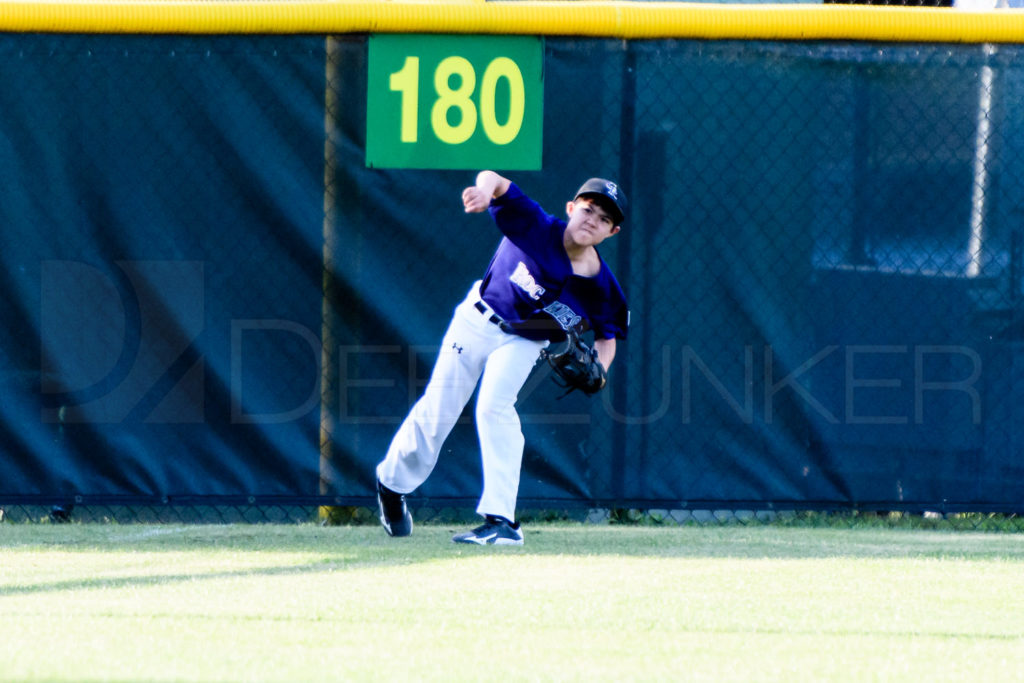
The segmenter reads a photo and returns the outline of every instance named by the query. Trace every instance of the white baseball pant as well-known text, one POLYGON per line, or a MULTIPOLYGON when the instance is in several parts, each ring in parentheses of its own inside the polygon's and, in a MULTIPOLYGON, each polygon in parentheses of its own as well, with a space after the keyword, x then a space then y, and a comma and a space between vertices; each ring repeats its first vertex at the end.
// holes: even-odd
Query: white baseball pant
POLYGON ((515 404, 520 390, 530 374, 547 341, 534 341, 502 331, 499 326, 489 321, 492 312, 481 313, 474 305, 480 300, 478 281, 457 307, 441 345, 438 357, 423 395, 414 406, 393 438, 385 458, 377 467, 377 477, 386 487, 399 493, 410 493, 422 484, 433 470, 443 444, 479 382, 480 386, 475 409, 475 418, 482 456, 484 489, 476 510, 481 515, 498 515, 514 522, 522 459, 525 442, 515 404))

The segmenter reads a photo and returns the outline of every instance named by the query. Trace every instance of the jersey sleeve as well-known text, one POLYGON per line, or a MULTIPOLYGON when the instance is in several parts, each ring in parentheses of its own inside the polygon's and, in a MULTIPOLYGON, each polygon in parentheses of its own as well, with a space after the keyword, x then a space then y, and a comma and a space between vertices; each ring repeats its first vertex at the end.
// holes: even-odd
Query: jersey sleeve
POLYGON ((509 240, 528 253, 534 254, 541 250, 547 250, 555 232, 560 232, 561 225, 557 219, 546 212, 540 205, 523 193, 515 183, 510 183, 508 190, 502 195, 493 199, 489 208, 489 212, 498 228, 509 240))

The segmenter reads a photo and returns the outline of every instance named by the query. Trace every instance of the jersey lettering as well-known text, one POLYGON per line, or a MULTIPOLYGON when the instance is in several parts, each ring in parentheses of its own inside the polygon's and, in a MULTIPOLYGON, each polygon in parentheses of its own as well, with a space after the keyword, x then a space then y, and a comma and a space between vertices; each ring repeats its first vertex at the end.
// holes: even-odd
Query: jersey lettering
POLYGON ((555 301, 542 309, 551 316, 560 326, 563 330, 568 331, 575 328, 583 319, 578 315, 567 305, 559 301, 555 301))
POLYGON ((528 294, 532 299, 537 300, 545 293, 546 289, 538 284, 524 263, 520 261, 513 272, 510 276, 510 281, 528 294))

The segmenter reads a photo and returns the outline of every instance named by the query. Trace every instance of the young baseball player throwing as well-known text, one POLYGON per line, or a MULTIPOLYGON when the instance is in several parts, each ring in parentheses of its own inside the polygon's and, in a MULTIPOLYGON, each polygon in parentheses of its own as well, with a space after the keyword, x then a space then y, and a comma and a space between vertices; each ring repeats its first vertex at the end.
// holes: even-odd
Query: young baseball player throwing
POLYGON ((426 480, 435 465, 443 443, 479 382, 475 416, 482 456, 484 487, 476 511, 485 518, 484 524, 452 539, 461 543, 522 545, 524 536, 514 514, 525 442, 515 405, 520 390, 546 346, 589 329, 594 331, 593 365, 599 365, 597 383, 584 388, 588 393, 604 385, 604 372, 615 358, 616 340, 627 336, 628 310, 623 291, 595 247, 620 231, 627 200, 616 184, 596 177, 586 181, 566 207, 567 222, 548 214, 511 181, 491 171, 482 171, 461 196, 466 213, 489 211, 503 237, 481 281, 474 283, 452 317, 427 387, 395 435, 384 459, 376 468, 381 523, 390 536, 408 536, 414 526, 404 498, 426 480))

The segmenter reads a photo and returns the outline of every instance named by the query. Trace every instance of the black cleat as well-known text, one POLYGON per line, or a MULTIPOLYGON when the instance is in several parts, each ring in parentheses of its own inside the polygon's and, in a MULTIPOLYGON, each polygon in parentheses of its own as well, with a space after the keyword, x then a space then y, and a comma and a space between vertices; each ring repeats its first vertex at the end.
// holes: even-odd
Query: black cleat
POLYGON ((62 524, 71 522, 74 505, 70 504, 65 505, 53 505, 49 513, 50 520, 54 523, 62 524))
POLYGON ((484 524, 468 532, 456 535, 452 538, 452 542, 482 545, 524 545, 524 536, 519 523, 512 524, 506 518, 490 515, 486 515, 484 524))
POLYGON ((412 533, 413 525, 413 519, 407 507, 404 494, 400 494, 387 488, 378 479, 377 484, 377 494, 381 524, 389 536, 396 537, 408 536, 412 533))

